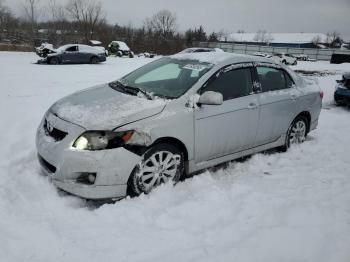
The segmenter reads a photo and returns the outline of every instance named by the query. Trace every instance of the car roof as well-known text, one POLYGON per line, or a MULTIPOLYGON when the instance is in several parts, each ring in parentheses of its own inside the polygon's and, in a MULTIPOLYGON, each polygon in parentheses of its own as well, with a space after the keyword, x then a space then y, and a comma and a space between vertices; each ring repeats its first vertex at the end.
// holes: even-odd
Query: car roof
POLYGON ((223 52, 209 52, 205 53, 181 53, 170 56, 172 58, 178 59, 181 60, 193 60, 201 62, 213 64, 232 63, 258 62, 263 62, 274 63, 274 61, 273 60, 262 57, 239 54, 223 52))

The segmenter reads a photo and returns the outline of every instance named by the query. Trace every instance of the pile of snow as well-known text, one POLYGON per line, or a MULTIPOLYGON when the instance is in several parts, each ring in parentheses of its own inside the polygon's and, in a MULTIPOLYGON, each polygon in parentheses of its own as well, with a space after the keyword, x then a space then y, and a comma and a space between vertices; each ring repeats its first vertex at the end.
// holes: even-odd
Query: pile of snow
POLYGON ((332 99, 335 83, 341 72, 350 71, 350 64, 336 65, 304 62, 299 67, 323 67, 329 70, 336 70, 337 74, 317 78, 326 95, 318 129, 311 133, 307 141, 285 153, 258 154, 243 162, 233 162, 219 169, 205 172, 176 186, 164 185, 148 195, 122 201, 95 209, 80 199, 60 195, 45 176, 41 175, 36 158, 34 139, 36 129, 44 113, 53 102, 70 93, 91 86, 111 81, 152 60, 139 58, 122 60, 110 58, 102 65, 71 65, 53 66, 31 64, 36 59, 34 54, 0 52, 1 91, 0 102, 0 116, 2 130, 0 156, 0 232, 1 262, 30 261, 44 262, 51 261, 201 261, 290 261, 347 262, 350 258, 350 198, 349 155, 350 141, 348 137, 350 132, 349 109, 333 106, 332 99))

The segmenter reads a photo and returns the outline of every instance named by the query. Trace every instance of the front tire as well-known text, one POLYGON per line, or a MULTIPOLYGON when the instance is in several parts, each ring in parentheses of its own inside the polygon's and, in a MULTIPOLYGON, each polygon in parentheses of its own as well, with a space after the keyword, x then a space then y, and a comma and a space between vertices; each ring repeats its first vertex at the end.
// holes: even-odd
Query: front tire
POLYGON ((99 63, 99 59, 97 57, 93 57, 90 59, 90 63, 93 64, 98 64, 99 63))
POLYGON ((294 119, 287 132, 285 143, 286 144, 281 147, 281 151, 286 152, 291 145, 294 144, 299 144, 304 142, 307 136, 308 128, 308 120, 303 116, 298 116, 298 117, 294 119))
POLYGON ((50 57, 49 64, 51 65, 55 65, 59 64, 59 61, 57 57, 52 57, 51 59, 50 57))
POLYGON ((143 193, 147 194, 148 193, 161 184, 169 182, 177 183, 180 179, 184 171, 184 154, 174 145, 166 143, 161 143, 155 145, 145 152, 143 159, 133 170, 128 182, 128 194, 132 196, 137 196, 143 193))

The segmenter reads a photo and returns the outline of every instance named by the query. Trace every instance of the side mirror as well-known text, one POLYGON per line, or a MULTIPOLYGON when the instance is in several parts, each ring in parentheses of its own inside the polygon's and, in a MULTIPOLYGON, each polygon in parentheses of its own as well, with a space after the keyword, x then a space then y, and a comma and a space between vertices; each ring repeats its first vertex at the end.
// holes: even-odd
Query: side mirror
POLYGON ((206 91, 199 97, 198 104, 207 105, 219 105, 223 104, 223 96, 221 93, 212 91, 206 91))

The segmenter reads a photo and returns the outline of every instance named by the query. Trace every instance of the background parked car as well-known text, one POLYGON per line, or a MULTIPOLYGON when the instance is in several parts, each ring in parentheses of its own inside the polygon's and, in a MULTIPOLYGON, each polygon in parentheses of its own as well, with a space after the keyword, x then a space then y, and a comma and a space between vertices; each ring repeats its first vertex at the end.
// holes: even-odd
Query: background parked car
POLYGON ((76 64, 84 63, 89 63, 94 64, 106 61, 106 57, 105 53, 98 49, 87 45, 73 44, 68 44, 70 45, 65 45, 55 50, 55 52, 47 55, 46 59, 43 61, 49 64, 78 63, 76 64))
POLYGON ((104 53, 105 53, 106 56, 108 56, 108 53, 104 46, 101 44, 103 43, 97 40, 90 40, 89 43, 89 45, 99 50, 104 53))
POLYGON ((114 55, 119 57, 126 56, 132 58, 134 57, 134 53, 130 49, 126 43, 121 41, 112 41, 108 46, 108 55, 114 55))
POLYGON ((343 75, 342 80, 338 80, 337 82, 336 89, 334 95, 334 99, 336 104, 339 105, 350 105, 350 73, 347 73, 343 75))
POLYGON ((272 56, 266 53, 260 52, 254 52, 256 53, 251 54, 255 56, 266 57, 270 57, 272 56))
POLYGON ((309 61, 309 56, 305 54, 297 54, 299 55, 294 55, 295 59, 296 57, 298 61, 309 61))
POLYGON ((187 53, 193 53, 210 52, 225 52, 222 49, 218 48, 209 48, 195 47, 191 47, 193 48, 188 48, 183 50, 180 52, 179 52, 180 54, 187 53))
POLYGON ((153 58, 157 55, 155 53, 151 52, 146 52, 138 54, 138 57, 151 58, 153 58))
POLYGON ((294 56, 290 54, 280 53, 274 53, 271 58, 278 62, 288 65, 295 65, 297 64, 297 60, 294 56))

